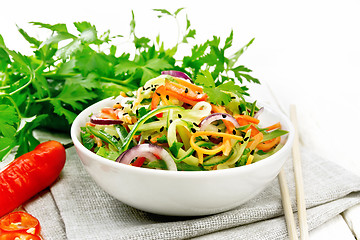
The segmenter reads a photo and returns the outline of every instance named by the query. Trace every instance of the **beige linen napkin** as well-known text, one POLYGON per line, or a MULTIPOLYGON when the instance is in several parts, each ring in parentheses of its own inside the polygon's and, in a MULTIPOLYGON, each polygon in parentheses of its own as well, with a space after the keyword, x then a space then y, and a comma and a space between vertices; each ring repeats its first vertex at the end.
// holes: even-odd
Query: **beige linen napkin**
MULTIPOLYGON (((84 239, 185 239, 193 238, 206 239, 287 239, 286 223, 284 219, 278 180, 276 179, 260 194, 245 204, 235 209, 223 213, 202 217, 175 217, 163 216, 147 213, 130 207, 111 197, 96 185, 84 169, 73 147, 67 150, 67 163, 58 180, 51 188, 29 202, 25 207, 28 211, 38 217, 42 226, 42 233, 45 240, 56 239, 67 239, 71 240, 84 239)), ((309 229, 313 229, 350 207, 360 202, 360 178, 343 169, 339 166, 303 149, 301 150, 309 229)), ((294 180, 290 158, 285 166, 293 207, 296 211, 294 180)))

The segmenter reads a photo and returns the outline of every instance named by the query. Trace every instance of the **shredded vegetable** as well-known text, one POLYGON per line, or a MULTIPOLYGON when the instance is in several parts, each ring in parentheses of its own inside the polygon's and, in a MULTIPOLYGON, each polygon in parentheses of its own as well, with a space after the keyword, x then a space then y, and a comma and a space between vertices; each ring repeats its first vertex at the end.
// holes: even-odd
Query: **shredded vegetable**
POLYGON ((81 138, 84 146, 98 155, 120 163, 129 164, 135 167, 162 169, 177 171, 208 171, 238 167, 251 164, 272 155, 282 147, 281 136, 287 134, 286 130, 281 130, 281 123, 275 123, 269 126, 260 126, 260 121, 257 117, 261 114, 255 103, 247 103, 243 97, 232 94, 230 103, 222 106, 210 101, 209 96, 202 86, 192 83, 190 79, 185 79, 170 75, 164 73, 158 77, 150 80, 129 97, 122 92, 114 105, 102 109, 100 113, 94 113, 95 118, 85 126, 81 128, 81 138))

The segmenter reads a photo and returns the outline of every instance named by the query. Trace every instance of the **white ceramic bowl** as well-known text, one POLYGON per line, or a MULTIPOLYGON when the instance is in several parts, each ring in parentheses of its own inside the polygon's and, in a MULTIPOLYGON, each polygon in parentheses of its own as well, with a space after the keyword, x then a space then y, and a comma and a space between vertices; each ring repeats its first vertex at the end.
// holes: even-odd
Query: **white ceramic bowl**
POLYGON ((259 119, 264 126, 280 121, 283 129, 288 130, 290 133, 281 138, 285 145, 278 152, 267 158, 249 165, 236 168, 212 171, 181 172, 140 168, 111 161, 94 154, 83 146, 80 141, 80 127, 89 121, 89 115, 106 106, 112 106, 115 99, 106 99, 89 107, 79 114, 73 123, 71 129, 71 137, 77 152, 85 168, 92 178, 101 188, 120 201, 135 208, 145 211, 158 214, 184 216, 195 216, 213 214, 232 209, 246 202, 262 191, 278 174, 285 161, 290 157, 294 136, 294 129, 289 119, 283 114, 266 105, 258 104, 265 107, 259 119))

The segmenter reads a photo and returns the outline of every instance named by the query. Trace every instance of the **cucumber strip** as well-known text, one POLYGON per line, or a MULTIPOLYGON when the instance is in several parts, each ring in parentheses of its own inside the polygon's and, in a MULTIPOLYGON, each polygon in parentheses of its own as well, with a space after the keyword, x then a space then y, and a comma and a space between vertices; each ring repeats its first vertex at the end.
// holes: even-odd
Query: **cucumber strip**
POLYGON ((177 142, 176 130, 177 132, 177 126, 182 126, 188 129, 189 127, 189 123, 183 120, 179 119, 175 119, 169 126, 168 128, 167 137, 169 146, 171 146, 176 140, 177 142))
POLYGON ((187 150, 191 147, 190 144, 190 138, 189 136, 190 132, 187 128, 183 126, 179 126, 177 129, 179 135, 181 139, 181 141, 184 145, 185 150, 187 150))
POLYGON ((275 138, 286 134, 288 133, 288 131, 279 129, 277 129, 267 133, 263 133, 263 138, 262 142, 264 142, 275 138))
POLYGON ((240 146, 240 147, 237 152, 237 157, 235 158, 230 159, 230 161, 226 162, 226 165, 230 165, 234 164, 241 159, 241 155, 242 156, 245 149, 247 145, 250 140, 251 129, 250 131, 249 129, 245 135, 244 139, 248 138, 247 139, 247 140, 243 142, 240 146))
POLYGON ((215 156, 206 161, 203 162, 203 166, 213 166, 224 163, 234 154, 234 151, 232 150, 231 154, 230 154, 227 156, 221 155, 223 156, 215 156))
POLYGON ((168 169, 165 161, 163 160, 154 160, 156 161, 152 161, 147 164, 147 167, 152 168, 167 170, 168 169))
POLYGON ((178 171, 202 171, 206 170, 201 167, 197 165, 196 166, 187 164, 188 163, 182 162, 178 162, 180 163, 176 163, 178 171))
POLYGON ((119 141, 122 146, 124 142, 126 137, 128 134, 128 133, 125 127, 121 125, 115 125, 115 129, 118 134, 119 138, 119 141))
POLYGON ((116 149, 121 150, 121 145, 119 141, 114 137, 111 135, 107 133, 103 130, 95 129, 97 128, 90 126, 88 126, 86 127, 89 132, 95 136, 99 138, 103 141, 108 143, 115 147, 116 149))
MULTIPOLYGON (((174 162, 179 162, 183 161, 191 156, 193 157, 192 155, 194 151, 195 150, 191 148, 187 151, 182 150, 184 149, 179 149, 179 153, 178 154, 179 158, 174 160, 176 161, 174 162)), ((196 166, 198 162, 198 159, 195 157, 194 157, 196 160, 196 166)), ((194 161, 189 161, 192 162, 194 161)), ((194 164, 189 164, 192 165, 194 164)))
POLYGON ((161 75, 161 76, 151 79, 144 84, 144 88, 152 87, 151 86, 151 85, 155 86, 156 84, 157 86, 164 85, 165 83, 165 79, 166 79, 165 77, 161 75))
POLYGON ((196 122, 197 124, 200 123, 201 119, 211 114, 211 108, 212 108, 210 104, 206 102, 197 102, 192 109, 188 109, 181 112, 182 118, 191 122, 196 122))
POLYGON ((183 108, 183 107, 171 105, 167 106, 162 106, 155 109, 146 114, 137 121, 133 128, 129 133, 125 139, 124 143, 121 148, 121 153, 127 150, 129 145, 135 134, 138 130, 138 128, 144 124, 145 122, 145 121, 159 113, 160 113, 173 109, 177 109, 182 110, 183 108))
POLYGON ((281 144, 279 144, 273 149, 269 151, 264 154, 259 154, 255 153, 254 156, 253 162, 256 162, 266 158, 272 155, 276 152, 282 148, 283 144, 279 143, 281 144))
MULTIPOLYGON (((148 123, 142 124, 144 125, 139 126, 138 131, 149 131, 158 130, 163 126, 166 124, 166 120, 164 119, 159 120, 161 121, 156 121, 148 123)), ((135 125, 132 126, 129 126, 130 129, 133 129, 135 125)))

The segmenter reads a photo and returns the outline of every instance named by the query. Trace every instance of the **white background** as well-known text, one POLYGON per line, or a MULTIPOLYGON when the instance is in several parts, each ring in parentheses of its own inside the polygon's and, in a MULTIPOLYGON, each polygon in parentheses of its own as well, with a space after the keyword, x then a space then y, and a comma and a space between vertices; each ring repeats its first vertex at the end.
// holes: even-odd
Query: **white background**
MULTIPOLYGON (((8 1, 1 3, 0 32, 9 48, 30 55, 30 47, 17 31, 16 24, 27 31, 30 35, 44 37, 48 34, 29 24, 30 20, 53 24, 58 23, 71 23, 75 21, 90 21, 100 32, 110 29, 112 34, 128 35, 132 9, 134 10, 137 35, 155 38, 158 32, 169 47, 177 41, 176 23, 170 18, 157 19, 157 14, 151 9, 164 8, 172 12, 181 7, 187 8, 178 17, 184 27, 186 13, 197 33, 194 42, 199 43, 212 38, 213 35, 221 36, 223 40, 234 30, 234 52, 255 36, 255 41, 238 62, 253 70, 253 75, 261 81, 262 85, 258 86, 249 85, 251 91, 257 99, 265 101, 269 99, 268 89, 286 113, 290 104, 297 104, 301 141, 304 146, 360 175, 359 139, 360 109, 360 1, 193 1, 74 1, 65 0, 63 1, 8 1)), ((333 230, 334 237, 336 227, 329 227, 326 231, 333 230)), ((126 43, 119 46, 126 49, 126 43)), ((356 217, 360 216, 359 209, 356 217)))

